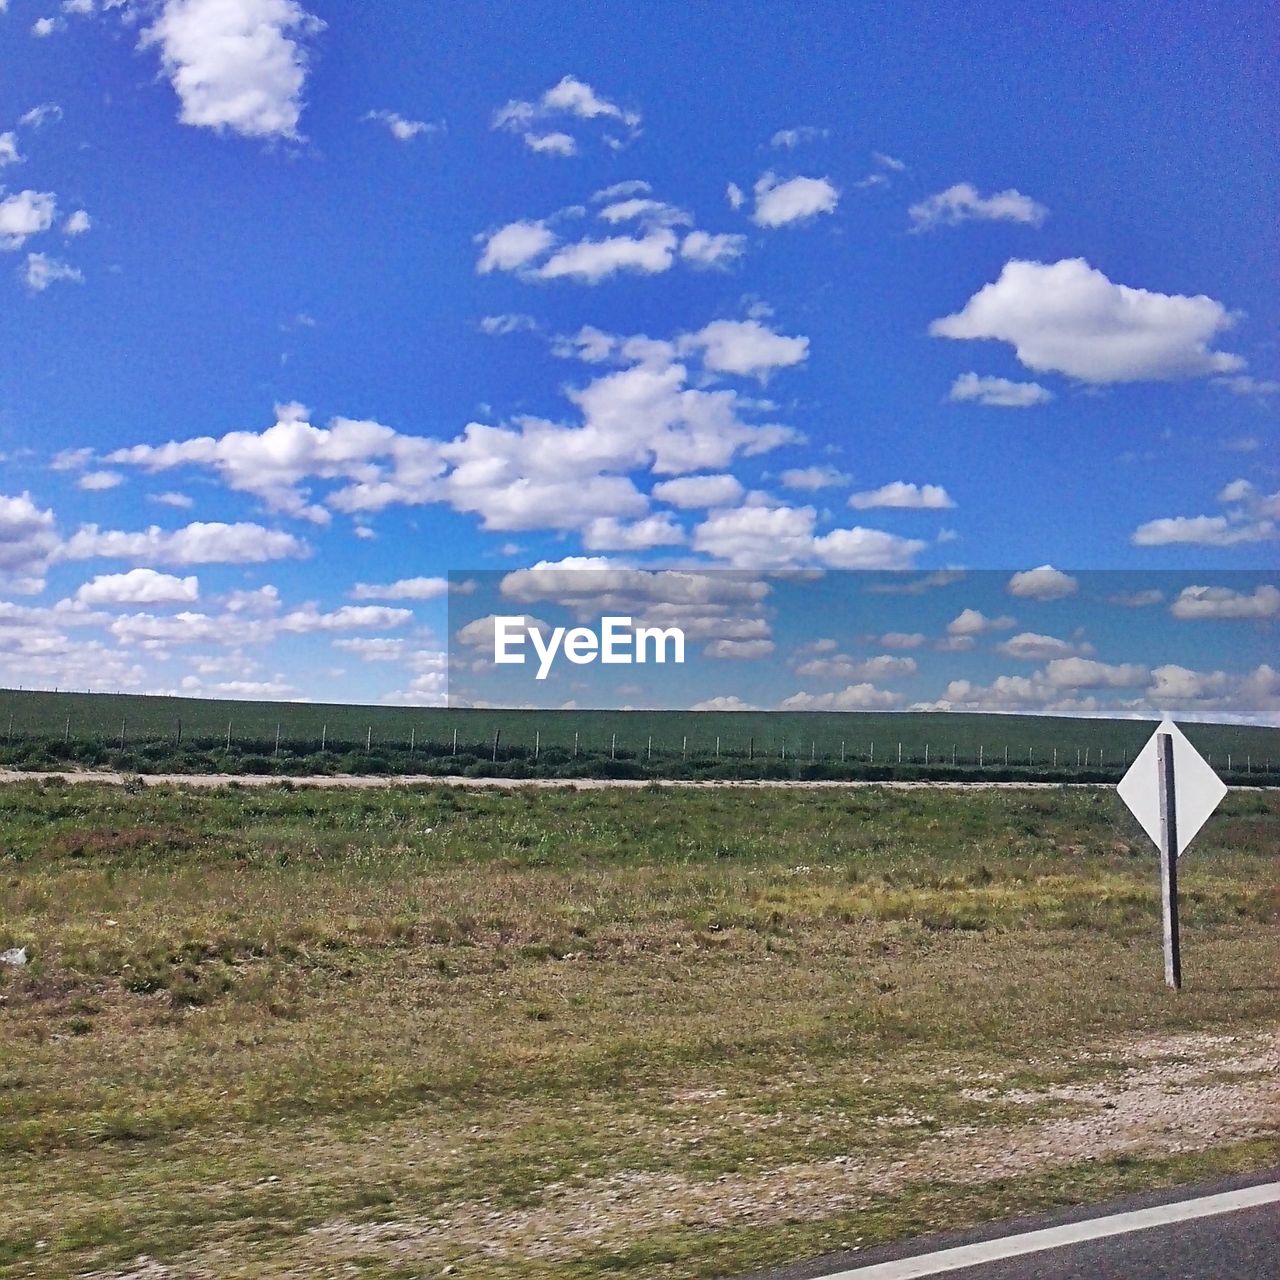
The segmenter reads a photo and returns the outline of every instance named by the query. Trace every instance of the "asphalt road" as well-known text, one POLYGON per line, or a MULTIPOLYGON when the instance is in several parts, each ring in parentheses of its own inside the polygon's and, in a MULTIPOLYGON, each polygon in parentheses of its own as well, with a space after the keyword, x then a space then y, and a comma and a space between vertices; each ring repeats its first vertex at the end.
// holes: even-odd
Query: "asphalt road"
POLYGON ((1210 1184, 1127 1197, 1121 1200, 993 1224, 965 1233, 950 1233, 854 1253, 836 1255, 757 1274, 749 1280, 904 1280, 945 1274, 950 1280, 1280 1280, 1280 1168, 1210 1184), (978 1261, 980 1255, 1022 1251, 1015 1256, 978 1261), (1265 1198, 1269 1202, 1242 1206, 1240 1202, 1265 1198), (1088 1240, 1075 1237, 1106 1232, 1088 1240))

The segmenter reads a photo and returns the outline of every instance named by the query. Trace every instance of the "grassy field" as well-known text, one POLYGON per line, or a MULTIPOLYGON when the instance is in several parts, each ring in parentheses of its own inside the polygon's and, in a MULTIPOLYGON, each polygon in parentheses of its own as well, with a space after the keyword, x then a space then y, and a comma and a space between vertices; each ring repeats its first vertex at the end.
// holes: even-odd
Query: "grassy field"
POLYGON ((342 795, 295 788, 115 788, 30 782, 0 788, 0 947, 28 946, 26 968, 0 967, 0 1143, 5 1171, 0 1277, 424 1277, 446 1272, 471 1277, 706 1277, 1028 1209, 1268 1163, 1280 1156, 1280 795, 1232 793, 1183 861, 1185 991, 1174 996, 1161 983, 1156 865, 1149 844, 1111 792, 464 791, 430 786, 342 795))
MULTIPOLYGON (((949 769, 1006 771, 1008 777, 1117 779, 1155 726, 1146 721, 935 713, 761 713, 479 710, 249 702, 0 690, 0 763, 41 768, 76 762, 140 772, 465 772, 551 775, 698 776, 815 776, 893 776, 898 768, 939 777, 949 769)), ((1280 780, 1280 727, 1187 724, 1184 731, 1220 773, 1238 782, 1280 780)))

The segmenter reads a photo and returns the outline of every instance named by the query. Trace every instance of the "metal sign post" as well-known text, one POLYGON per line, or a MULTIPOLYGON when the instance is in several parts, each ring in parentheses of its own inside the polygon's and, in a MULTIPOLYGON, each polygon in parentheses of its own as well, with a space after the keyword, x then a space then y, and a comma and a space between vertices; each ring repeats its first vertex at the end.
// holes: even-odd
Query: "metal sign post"
POLYGON ((1160 858, 1165 977, 1167 985, 1174 990, 1181 989, 1181 971, 1177 880, 1177 819, 1173 741, 1172 735, 1160 732, 1157 736, 1157 756, 1160 821, 1160 858))
POLYGON ((1165 979, 1171 990, 1181 988, 1181 969, 1177 879, 1177 860, 1226 794, 1227 788, 1173 722, 1166 718, 1136 757, 1116 790, 1159 850, 1164 948, 1165 979))

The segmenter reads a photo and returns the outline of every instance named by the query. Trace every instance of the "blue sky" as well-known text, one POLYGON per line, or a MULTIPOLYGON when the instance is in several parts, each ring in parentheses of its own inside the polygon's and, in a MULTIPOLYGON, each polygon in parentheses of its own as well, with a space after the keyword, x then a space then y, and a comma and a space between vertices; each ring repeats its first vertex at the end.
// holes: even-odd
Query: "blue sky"
MULTIPOLYGON (((425 702, 442 697, 446 574, 584 560, 597 567, 1133 569, 1190 571, 1192 587, 1274 566, 1280 514, 1275 445, 1280 379, 1273 250, 1278 30, 1268 6, 1107 6, 773 5, 342 6, 286 0, 0 0, 0 677, 8 684, 425 702)), ((1266 596, 1244 625, 1272 634, 1266 596)), ((1228 647, 1202 674, 1246 660, 1228 647)), ((1159 667, 1159 652, 1113 657, 1159 667)))

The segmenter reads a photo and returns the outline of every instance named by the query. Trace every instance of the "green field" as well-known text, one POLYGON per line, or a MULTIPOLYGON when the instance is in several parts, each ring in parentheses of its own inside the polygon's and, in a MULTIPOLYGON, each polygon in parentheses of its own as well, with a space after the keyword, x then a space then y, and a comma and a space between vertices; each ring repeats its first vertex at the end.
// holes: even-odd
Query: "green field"
POLYGON ((1273 1163, 1280 1155, 1280 794, 1231 793, 1182 862, 1184 990, 1165 989, 1160 958, 1159 881, 1150 844, 1110 789, 980 791, 403 788, 342 793, 297 787, 128 788, 34 780, 0 787, 0 948, 27 947, 26 967, 0 966, 0 1155, 5 1171, 0 1277, 250 1280, 410 1280, 449 1273, 492 1280, 710 1279, 824 1252, 1273 1163))
MULTIPOLYGON (((100 694, 0 691, 0 762, 35 767, 75 762, 146 772, 220 770, 270 772, 473 772, 570 776, 598 772, 640 776, 803 776, 916 776, 982 769, 989 777, 1115 780, 1154 728, 1146 721, 933 713, 867 713, 459 710, 265 702, 242 702, 100 694)), ((1187 724, 1184 731, 1217 770, 1235 782, 1280 781, 1280 729, 1273 727, 1187 724)))

